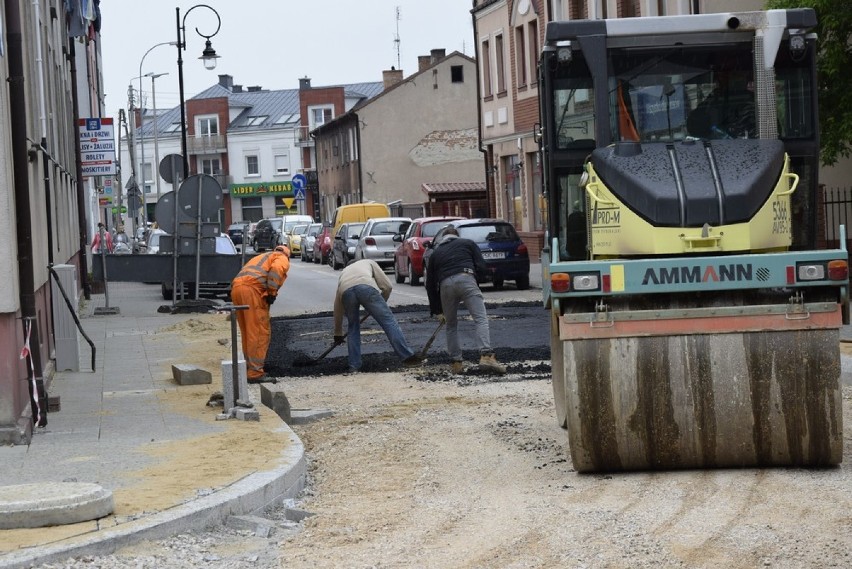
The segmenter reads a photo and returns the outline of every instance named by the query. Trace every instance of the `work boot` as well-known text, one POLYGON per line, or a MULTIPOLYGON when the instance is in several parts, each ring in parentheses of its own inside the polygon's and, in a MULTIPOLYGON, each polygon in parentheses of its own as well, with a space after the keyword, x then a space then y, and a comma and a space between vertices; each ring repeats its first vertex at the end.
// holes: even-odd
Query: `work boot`
POLYGON ((451 369, 452 373, 458 375, 458 374, 462 374, 464 370, 464 365, 462 361, 453 361, 451 367, 451 369))
POLYGON ((489 371, 501 375, 506 373, 506 368, 497 361, 493 353, 489 354, 482 354, 479 363, 480 368, 486 371, 489 371))

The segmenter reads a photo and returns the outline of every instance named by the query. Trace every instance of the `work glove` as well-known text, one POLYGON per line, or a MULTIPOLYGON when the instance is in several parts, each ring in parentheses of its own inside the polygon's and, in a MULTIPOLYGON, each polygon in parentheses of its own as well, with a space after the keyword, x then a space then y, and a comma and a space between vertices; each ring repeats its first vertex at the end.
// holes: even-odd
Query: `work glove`
POLYGON ((334 344, 337 345, 343 344, 345 340, 345 336, 341 335, 334 335, 334 344))
POLYGON ((266 299, 267 304, 271 306, 275 301, 277 297, 272 295, 268 295, 265 297, 266 299))
POLYGON ((444 324, 446 321, 446 319, 443 313, 436 315, 436 318, 440 324, 444 324))

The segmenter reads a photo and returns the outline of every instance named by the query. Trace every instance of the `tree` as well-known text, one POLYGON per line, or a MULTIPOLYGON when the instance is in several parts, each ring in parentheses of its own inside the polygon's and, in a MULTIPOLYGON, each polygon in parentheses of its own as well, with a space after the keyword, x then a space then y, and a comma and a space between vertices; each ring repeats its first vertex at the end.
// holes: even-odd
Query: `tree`
POLYGON ((848 0, 767 0, 767 8, 790 8, 809 7, 814 9, 817 15, 818 23, 815 31, 818 35, 818 50, 817 59, 820 117, 821 160, 824 165, 834 165, 839 158, 846 158, 852 155, 852 11, 848 0))

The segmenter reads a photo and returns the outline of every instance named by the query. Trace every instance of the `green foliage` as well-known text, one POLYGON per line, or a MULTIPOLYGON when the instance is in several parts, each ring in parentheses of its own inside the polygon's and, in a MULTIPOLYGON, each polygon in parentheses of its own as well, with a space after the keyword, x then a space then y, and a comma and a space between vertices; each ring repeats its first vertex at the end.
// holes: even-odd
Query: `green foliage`
POLYGON ((817 28, 819 51, 817 58, 819 89, 821 160, 824 165, 833 165, 839 158, 852 156, 852 6, 848 0, 767 0, 767 9, 810 7, 816 11, 818 22, 817 28))

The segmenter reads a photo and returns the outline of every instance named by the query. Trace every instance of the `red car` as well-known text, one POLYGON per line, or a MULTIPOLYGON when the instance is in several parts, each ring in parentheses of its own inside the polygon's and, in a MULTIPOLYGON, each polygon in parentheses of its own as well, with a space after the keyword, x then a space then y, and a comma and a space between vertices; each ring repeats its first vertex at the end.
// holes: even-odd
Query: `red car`
POLYGON ((395 236, 394 241, 401 242, 394 253, 394 270, 396 282, 403 283, 408 276, 411 286, 418 285, 423 275, 423 256, 425 249, 423 245, 424 241, 430 241, 439 230, 452 220, 465 219, 460 217, 425 217, 414 219, 405 234, 395 236))
POLYGON ((324 224, 322 231, 317 235, 313 251, 313 263, 326 264, 329 262, 329 257, 333 243, 332 227, 324 224))

